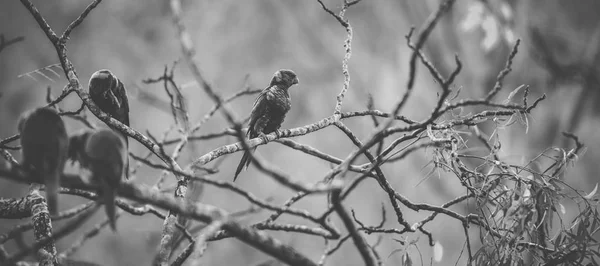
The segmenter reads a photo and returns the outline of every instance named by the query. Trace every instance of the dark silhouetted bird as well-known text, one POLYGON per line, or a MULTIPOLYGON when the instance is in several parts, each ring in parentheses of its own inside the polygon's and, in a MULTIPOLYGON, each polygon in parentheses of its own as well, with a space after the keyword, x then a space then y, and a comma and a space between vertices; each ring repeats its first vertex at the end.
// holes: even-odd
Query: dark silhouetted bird
MULTIPOLYGON (((130 127, 129 114, 129 106, 127 94, 123 84, 113 73, 106 69, 102 69, 93 73, 89 81, 89 93, 92 100, 102 111, 108 114, 113 118, 130 127)), ((119 132, 124 138, 126 150, 128 150, 128 138, 126 134, 119 132)), ((127 157, 126 161, 127 169, 129 164, 129 160, 127 157)), ((126 173, 126 177, 128 177, 128 171, 126 173)))
POLYGON ((18 129, 20 133, 23 159, 22 164, 25 168, 29 170, 39 179, 43 179, 45 185, 48 207, 51 214, 55 216, 58 212, 58 194, 60 186, 60 177, 63 171, 67 159, 68 147, 68 138, 63 120, 54 109, 45 107, 36 109, 23 115, 19 120, 18 129))
POLYGON ((68 157, 73 163, 78 162, 82 167, 89 168, 89 163, 85 155, 85 146, 89 137, 94 131, 94 130, 86 128, 75 133, 69 136, 69 148, 68 157))
POLYGON ((104 202, 107 215, 109 219, 111 228, 116 232, 116 209, 115 202, 116 192, 120 185, 123 177, 126 171, 126 163, 127 153, 124 141, 120 135, 109 129, 101 129, 86 135, 82 135, 86 139, 84 149, 79 156, 81 165, 90 169, 92 173, 92 178, 101 188, 101 192, 104 202))
MULTIPOLYGON (((294 72, 290 70, 283 69, 276 72, 275 73, 268 87, 261 92, 255 101, 252 109, 248 126, 247 137, 251 139, 271 133, 279 129, 287 113, 291 107, 291 99, 288 90, 293 84, 298 84, 299 80, 294 72)), ((245 151, 243 156, 235 172, 234 181, 236 180, 242 169, 250 164, 249 156, 255 149, 245 151)))

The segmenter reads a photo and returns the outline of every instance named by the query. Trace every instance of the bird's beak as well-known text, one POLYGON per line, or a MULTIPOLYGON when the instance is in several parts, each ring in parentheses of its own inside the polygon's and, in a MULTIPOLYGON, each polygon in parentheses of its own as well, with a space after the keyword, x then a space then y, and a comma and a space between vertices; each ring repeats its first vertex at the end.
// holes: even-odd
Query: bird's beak
POLYGON ((296 77, 295 77, 292 82, 292 84, 298 84, 299 83, 299 79, 296 77))

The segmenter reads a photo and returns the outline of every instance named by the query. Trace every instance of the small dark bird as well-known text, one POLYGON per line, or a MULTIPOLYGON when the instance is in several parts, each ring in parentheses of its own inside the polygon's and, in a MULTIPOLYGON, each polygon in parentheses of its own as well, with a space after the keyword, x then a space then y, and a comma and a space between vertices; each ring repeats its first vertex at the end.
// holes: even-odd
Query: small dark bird
MULTIPOLYGON (((287 113, 291 108, 291 98, 287 90, 294 84, 298 84, 299 80, 293 71, 285 69, 281 69, 275 73, 268 87, 261 92, 255 101, 252 109, 248 126, 247 137, 250 139, 261 136, 262 137, 279 129, 287 113)), ((256 148, 251 151, 249 150, 245 151, 243 156, 235 172, 234 182, 244 166, 248 167, 250 163, 249 156, 256 148)))
POLYGON ((86 156, 85 151, 85 146, 90 135, 96 131, 87 128, 74 133, 69 136, 69 147, 68 158, 72 163, 79 162, 80 166, 85 168, 89 168, 89 161, 86 156))
POLYGON ((51 108, 44 107, 36 109, 23 115, 19 120, 18 129, 20 133, 23 159, 22 165, 33 173, 37 179, 44 179, 47 201, 49 210, 52 215, 58 214, 58 194, 60 186, 60 177, 63 171, 67 159, 68 147, 69 143, 64 122, 55 110, 51 108))
POLYGON ((116 232, 116 208, 115 203, 116 191, 120 186, 122 178, 125 174, 126 170, 126 160, 128 155, 126 149, 125 144, 121 136, 109 129, 100 129, 84 137, 87 139, 82 153, 80 161, 82 165, 90 169, 92 173, 92 179, 101 186, 101 191, 104 201, 106 213, 109 219, 111 228, 116 232))
MULTIPOLYGON (((89 81, 89 93, 92 100, 102 111, 108 114, 113 118, 130 127, 129 114, 129 107, 127 94, 123 83, 110 71, 106 69, 102 69, 93 73, 89 81)), ((126 150, 128 150, 128 138, 126 134, 122 133, 117 130, 124 138, 126 150)), ((129 158, 126 159, 127 165, 127 170, 129 167, 129 158)), ((125 175, 128 179, 128 170, 125 175)))

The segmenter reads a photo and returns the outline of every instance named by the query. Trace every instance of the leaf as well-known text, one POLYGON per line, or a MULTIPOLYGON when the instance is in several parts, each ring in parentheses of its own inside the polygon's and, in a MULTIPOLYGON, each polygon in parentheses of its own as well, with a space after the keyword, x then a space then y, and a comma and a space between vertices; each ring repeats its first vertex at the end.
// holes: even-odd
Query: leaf
POLYGON ((564 205, 560 203, 558 203, 560 210, 561 214, 565 215, 566 213, 566 209, 564 205))
POLYGON ((482 3, 478 2, 470 2, 470 3, 467 9, 467 13, 463 20, 461 21, 460 26, 461 30, 465 32, 470 32, 477 29, 481 25, 484 13, 485 13, 485 7, 482 3))
POLYGON ((525 129, 525 134, 528 134, 529 128, 529 121, 527 115, 524 115, 525 122, 525 126, 526 130, 525 129))
POLYGON ((402 257, 402 265, 405 266, 412 266, 412 261, 408 253, 404 253, 402 257))
POLYGON ((481 42, 481 46, 485 52, 489 52, 492 48, 496 47, 499 41, 499 27, 498 22, 493 16, 489 15, 484 17, 481 23, 481 28, 484 33, 484 37, 481 42))
POLYGON ((434 134, 432 129, 431 125, 428 125, 426 131, 427 135, 431 140, 435 140, 437 139, 434 134))
MULTIPOLYGON (((574 228, 579 224, 580 220, 580 218, 576 218, 571 225, 570 229, 572 230, 574 228)), ((570 233, 569 234, 568 232, 566 233, 570 235, 570 233)), ((574 237, 573 235, 572 237, 574 237)))
POLYGON ((521 89, 526 87, 526 85, 522 84, 524 85, 521 85, 512 91, 508 96, 505 102, 505 104, 510 102, 514 97, 521 89))
POLYGON ((443 247, 437 240, 433 248, 433 256, 435 261, 440 263, 443 257, 443 251, 444 253, 443 247))
POLYGON ((523 201, 526 201, 531 200, 531 192, 529 188, 528 187, 524 189, 523 195, 522 198, 523 196, 523 201))
POLYGON ((557 247, 561 245, 563 239, 562 235, 558 234, 555 240, 554 241, 554 245, 557 247))
POLYGON ((583 197, 586 199, 590 199, 597 193, 598 187, 598 183, 597 183, 592 191, 588 194, 583 197))

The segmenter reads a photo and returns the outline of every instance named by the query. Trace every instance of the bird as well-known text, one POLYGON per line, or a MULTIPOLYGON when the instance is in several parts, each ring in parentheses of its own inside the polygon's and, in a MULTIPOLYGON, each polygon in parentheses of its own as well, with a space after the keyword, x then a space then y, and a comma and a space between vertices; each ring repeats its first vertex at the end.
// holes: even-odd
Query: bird
MULTIPOLYGON (((298 77, 292 70, 286 69, 282 69, 275 72, 268 86, 264 88, 254 102, 246 135, 250 139, 258 137, 263 137, 267 134, 277 131, 281 126, 287 113, 291 108, 291 98, 289 94, 288 89, 292 86, 299 83, 298 77)), ((235 173, 234 182, 244 167, 248 167, 250 163, 250 153, 256 150, 256 146, 252 151, 248 150, 245 151, 235 173)))
POLYGON ((93 181, 100 185, 102 195, 105 206, 105 210, 109 220, 109 223, 113 231, 116 231, 116 210, 115 201, 116 193, 126 172, 126 163, 127 153, 125 143, 120 135, 109 129, 98 129, 85 137, 85 144, 81 153, 81 160, 82 164, 91 170, 93 181))
MULTIPOLYGON (((88 89, 92 101, 104 112, 125 125, 130 126, 128 95, 122 82, 109 70, 105 69, 101 69, 93 73, 89 81, 88 89)), ((126 134, 114 129, 122 135, 125 142, 126 151, 128 149, 128 137, 126 134)), ((129 160, 127 157, 126 161, 127 169, 129 168, 129 160)), ((126 178, 128 178, 128 170, 126 173, 126 178)))
POLYGON ((60 178, 66 164, 68 149, 68 137, 64 122, 55 109, 45 107, 41 107, 25 113, 20 118, 18 124, 18 130, 20 134, 22 150, 22 164, 24 168, 32 172, 38 180, 44 179, 47 201, 49 212, 53 215, 58 214, 58 194, 60 186, 60 178))
POLYGON ((89 168, 89 162, 85 155, 85 147, 86 143, 90 135, 95 131, 90 129, 83 129, 69 136, 69 145, 68 158, 72 163, 77 162, 84 168, 89 168))

